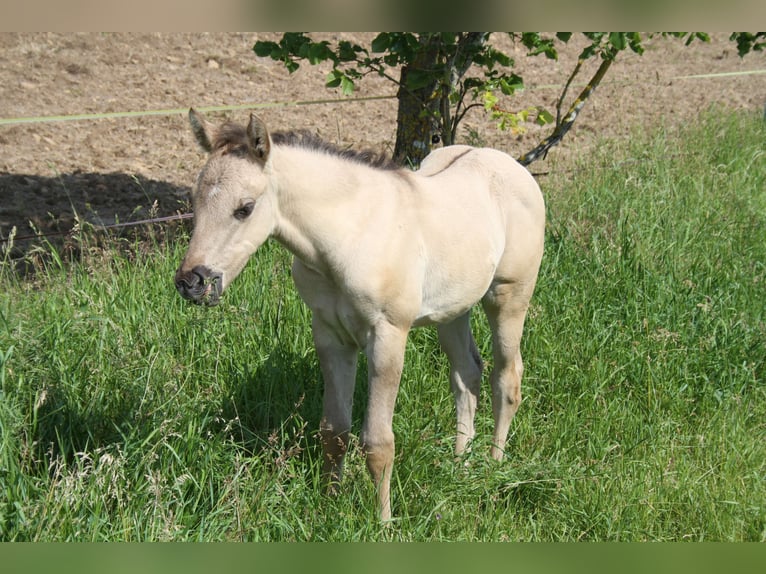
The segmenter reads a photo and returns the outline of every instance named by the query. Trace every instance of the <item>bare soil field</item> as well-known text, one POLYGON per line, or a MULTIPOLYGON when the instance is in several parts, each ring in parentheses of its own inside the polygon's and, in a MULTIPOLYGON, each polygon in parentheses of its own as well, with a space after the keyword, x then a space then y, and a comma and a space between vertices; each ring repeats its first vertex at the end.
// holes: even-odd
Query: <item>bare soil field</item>
MULTIPOLYGON (((15 226, 17 236, 72 229, 75 213, 94 224, 109 224, 188 211, 187 194, 204 159, 193 140, 184 111, 190 107, 261 105, 327 100, 318 104, 266 106, 257 111, 273 129, 310 128, 335 144, 392 151, 396 126, 396 100, 392 98, 352 101, 323 86, 329 66, 303 66, 291 76, 281 64, 255 56, 251 48, 257 39, 279 39, 277 33, 153 34, 102 34, 0 33, 0 120, 163 110, 179 110, 155 115, 140 114, 113 118, 0 123, 0 238, 7 238, 15 226)), ((547 160, 532 164, 532 172, 553 169, 585 154, 601 138, 627 139, 635 129, 649 129, 661 123, 671 127, 694 121, 699 112, 714 104, 760 113, 766 100, 766 54, 754 53, 740 59, 727 34, 716 33, 709 43, 696 43, 687 48, 679 40, 656 38, 647 42, 645 55, 621 54, 561 145, 551 151, 547 160)), ((524 77, 526 90, 500 104, 511 110, 539 104, 553 109, 560 89, 574 65, 583 43, 573 41, 562 47, 559 61, 526 56, 524 48, 500 34, 492 37, 516 62, 515 71, 524 77)), ((495 147, 517 156, 531 149, 551 129, 532 126, 521 136, 499 131, 480 107, 468 113, 461 132, 464 141, 495 147)), ((369 77, 360 83, 355 98, 395 95, 395 86, 383 78, 369 77)), ((374 33, 340 33, 315 36, 329 39, 346 38, 368 45, 374 33)), ((208 115, 246 120, 248 111, 244 109, 208 115)), ((585 82, 598 64, 592 62, 580 79, 585 82)))

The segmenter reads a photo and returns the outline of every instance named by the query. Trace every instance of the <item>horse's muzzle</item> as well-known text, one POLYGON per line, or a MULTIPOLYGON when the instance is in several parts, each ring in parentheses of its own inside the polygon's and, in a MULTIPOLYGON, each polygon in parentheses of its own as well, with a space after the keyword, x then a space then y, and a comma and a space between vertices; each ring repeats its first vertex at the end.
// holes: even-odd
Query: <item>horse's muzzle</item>
POLYGON ((185 271, 179 268, 175 276, 175 284, 178 291, 184 298, 199 304, 205 304, 211 306, 218 304, 222 291, 222 274, 214 272, 203 266, 197 266, 192 269, 185 271))

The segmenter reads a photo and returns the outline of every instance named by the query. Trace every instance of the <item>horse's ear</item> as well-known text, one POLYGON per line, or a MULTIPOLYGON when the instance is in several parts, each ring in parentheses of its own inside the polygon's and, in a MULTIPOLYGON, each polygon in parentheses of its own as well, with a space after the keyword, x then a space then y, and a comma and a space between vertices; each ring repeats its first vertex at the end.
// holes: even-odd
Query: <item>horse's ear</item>
POLYGON ((192 130, 198 143, 203 150, 209 153, 212 151, 212 144, 209 135, 211 125, 204 117, 204 116, 192 108, 190 108, 188 115, 192 130))
POLYGON ((270 152, 270 148, 271 144, 269 134, 265 124, 259 117, 251 113, 249 123, 247 129, 248 141, 251 152, 257 161, 261 163, 265 163, 270 152))

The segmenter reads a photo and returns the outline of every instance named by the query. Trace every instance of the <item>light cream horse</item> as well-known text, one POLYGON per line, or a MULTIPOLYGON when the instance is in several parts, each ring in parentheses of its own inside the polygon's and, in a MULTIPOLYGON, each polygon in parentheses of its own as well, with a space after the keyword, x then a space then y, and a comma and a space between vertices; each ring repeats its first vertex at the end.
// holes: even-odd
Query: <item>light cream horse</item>
POLYGON ((340 479, 351 425, 352 400, 359 349, 367 355, 369 395, 361 436, 367 467, 377 487, 380 517, 391 518, 390 483, 394 457, 393 412, 403 366, 407 334, 415 326, 437 324, 439 341, 451 365, 450 381, 457 408, 456 454, 462 454, 474 435, 474 419, 483 366, 468 323, 471 306, 481 300, 493 337, 492 403, 495 425, 491 456, 501 460, 511 421, 521 401, 522 363, 520 341, 528 306, 534 289, 543 251, 545 209, 541 192, 531 174, 509 156, 496 150, 454 145, 431 152, 418 171, 402 169, 369 154, 339 150, 306 133, 269 134, 264 123, 253 114, 247 127, 229 123, 215 127, 192 109, 189 116, 196 139, 209 156, 193 190, 194 228, 187 253, 174 279, 181 295, 198 303, 214 304, 264 240, 272 236, 294 254, 293 276, 298 292, 313 312, 312 329, 325 386, 320 432, 324 451, 323 476, 331 493, 340 479))

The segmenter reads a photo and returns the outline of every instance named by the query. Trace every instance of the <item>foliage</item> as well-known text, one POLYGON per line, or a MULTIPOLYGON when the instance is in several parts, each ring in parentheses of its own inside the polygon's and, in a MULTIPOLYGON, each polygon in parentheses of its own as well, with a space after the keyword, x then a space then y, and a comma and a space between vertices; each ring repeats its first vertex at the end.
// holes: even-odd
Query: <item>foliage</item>
POLYGON ((749 33, 745 32, 736 32, 731 34, 730 40, 735 41, 737 44, 739 57, 742 57, 752 51, 762 51, 766 46, 766 32, 749 33))
MULTIPOLYGON (((523 78, 513 71, 514 60, 490 43, 491 32, 457 33, 453 32, 425 33, 384 32, 377 35, 368 47, 343 40, 334 45, 327 40, 315 41, 303 32, 284 34, 279 42, 257 41, 253 48, 256 54, 282 62, 291 73, 297 70, 302 60, 310 63, 331 62, 333 67, 326 79, 326 86, 341 89, 345 95, 351 95, 358 81, 371 73, 385 77, 398 86, 399 110, 394 158, 404 163, 417 164, 428 152, 433 131, 447 146, 455 142, 458 126, 470 109, 482 106, 491 113, 501 129, 523 130, 524 123, 532 120, 540 124, 555 123, 553 133, 533 150, 521 156, 522 163, 528 163, 545 155, 550 147, 557 144, 571 127, 582 107, 620 52, 628 49, 639 54, 643 53, 643 37, 638 32, 592 32, 583 34, 587 41, 558 101, 556 113, 539 106, 522 110, 507 110, 498 106, 494 94, 498 92, 508 96, 523 87, 523 78), (567 91, 582 68, 582 62, 597 57, 601 62, 598 70, 564 115, 562 109, 567 91)), ((530 56, 544 55, 547 59, 558 59, 558 44, 570 42, 573 33, 558 33, 552 36, 534 32, 508 33, 513 41, 522 44, 530 56)), ((701 33, 671 33, 667 35, 686 39, 687 45, 696 39, 708 41, 708 35, 701 33)))
MULTIPOLYGON (((357 443, 353 443, 339 497, 321 496, 318 429, 322 390, 309 327, 310 317, 289 281, 289 255, 276 244, 266 244, 253 258, 219 306, 211 309, 185 304, 172 287, 172 276, 189 239, 184 231, 172 241, 105 249, 83 244, 81 261, 68 264, 55 257, 29 281, 0 266, 0 539, 5 541, 176 540, 323 541, 377 540, 592 541, 764 541, 766 537, 766 427, 766 309, 764 305, 766 246, 761 237, 766 221, 766 128, 760 116, 716 111, 678 133, 636 134, 625 147, 612 141, 572 172, 556 174, 544 185, 549 211, 546 252, 523 343, 525 362, 524 402, 513 424, 506 462, 497 466, 487 455, 492 423, 487 387, 480 400, 476 444, 463 461, 453 460, 454 412, 446 362, 431 328, 412 332, 394 423, 398 446, 393 485, 394 524, 384 527, 377 522, 373 492, 357 443)), ((354 433, 359 431, 366 393, 363 363, 355 397, 354 433)), ((487 324, 478 312, 473 318, 480 351, 491 362, 487 324)))

